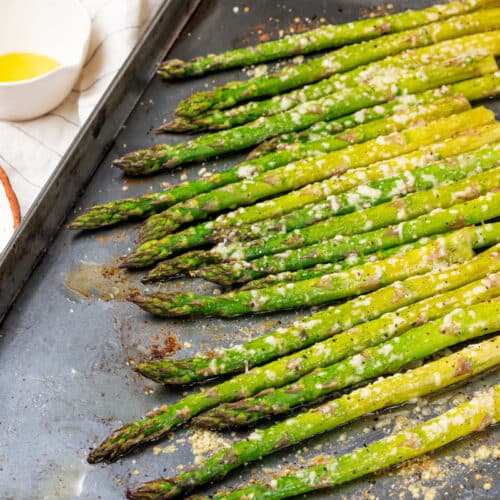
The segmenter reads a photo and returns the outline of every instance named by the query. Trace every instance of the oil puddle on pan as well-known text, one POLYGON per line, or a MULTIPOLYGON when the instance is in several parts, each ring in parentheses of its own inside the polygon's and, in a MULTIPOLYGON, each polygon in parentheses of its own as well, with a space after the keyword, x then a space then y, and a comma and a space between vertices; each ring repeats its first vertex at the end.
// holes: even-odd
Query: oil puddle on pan
POLYGON ((76 266, 74 270, 67 274, 65 281, 65 286, 70 290, 81 296, 88 298, 96 298, 106 301, 116 300, 125 301, 131 294, 140 290, 140 274, 135 275, 113 264, 109 265, 82 263, 76 266))

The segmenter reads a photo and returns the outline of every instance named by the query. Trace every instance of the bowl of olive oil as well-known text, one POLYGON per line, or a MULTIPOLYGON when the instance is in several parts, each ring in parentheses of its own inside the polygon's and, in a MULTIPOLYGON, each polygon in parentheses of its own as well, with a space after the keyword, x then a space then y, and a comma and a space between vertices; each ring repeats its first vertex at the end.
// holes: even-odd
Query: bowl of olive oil
POLYGON ((0 0, 0 91, 0 120, 9 120, 16 121, 32 119, 47 113, 59 105, 69 93, 74 85, 83 66, 88 48, 91 31, 91 23, 87 12, 78 0, 0 0))

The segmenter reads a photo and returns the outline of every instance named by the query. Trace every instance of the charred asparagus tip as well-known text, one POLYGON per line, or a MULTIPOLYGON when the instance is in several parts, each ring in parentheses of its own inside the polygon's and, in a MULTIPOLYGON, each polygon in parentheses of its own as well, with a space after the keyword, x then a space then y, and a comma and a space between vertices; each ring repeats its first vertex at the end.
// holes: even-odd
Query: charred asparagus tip
POLYGON ((200 127, 189 120, 185 118, 179 117, 164 123, 160 126, 154 129, 154 132, 158 134, 166 133, 170 132, 174 133, 193 132, 199 129, 200 127))
POLYGON ((130 268, 129 257, 130 256, 123 256, 118 264, 118 267, 122 269, 126 269, 130 268))
POLYGON ((146 297, 139 292, 135 292, 133 293, 127 297, 127 301, 134 303, 139 305, 145 302, 146 302, 146 297))
POLYGON ((145 483, 135 490, 129 489, 127 490, 126 495, 129 500, 151 500, 173 498, 180 494, 183 491, 172 483, 170 483, 165 480, 164 482, 153 481, 149 483, 145 483), (169 488, 166 487, 168 483, 169 488))

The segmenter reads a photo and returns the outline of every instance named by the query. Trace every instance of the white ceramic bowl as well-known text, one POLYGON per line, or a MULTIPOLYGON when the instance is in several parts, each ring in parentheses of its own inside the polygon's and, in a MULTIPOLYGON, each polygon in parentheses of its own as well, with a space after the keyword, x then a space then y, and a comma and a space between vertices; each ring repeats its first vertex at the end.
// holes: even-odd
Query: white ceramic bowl
POLYGON ((0 0, 0 54, 15 52, 34 52, 49 56, 57 60, 61 66, 41 76, 16 82, 0 82, 0 119, 17 121, 30 119, 43 115, 58 106, 70 92, 82 68, 87 53, 91 30, 91 23, 88 13, 78 0, 0 0))

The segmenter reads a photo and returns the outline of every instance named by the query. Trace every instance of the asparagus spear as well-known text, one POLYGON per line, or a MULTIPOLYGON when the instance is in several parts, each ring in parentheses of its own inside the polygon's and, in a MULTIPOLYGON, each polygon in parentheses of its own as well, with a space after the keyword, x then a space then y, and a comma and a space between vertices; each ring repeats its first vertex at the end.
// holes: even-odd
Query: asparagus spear
MULTIPOLYGON (((447 263, 468 259, 471 255, 458 245, 460 252, 456 251, 456 234, 451 235, 417 249, 379 261, 367 263, 342 272, 325 275, 321 277, 285 285, 278 285, 259 290, 238 291, 216 296, 197 296, 191 293, 178 294, 159 292, 146 295, 134 294, 128 299, 147 311, 159 316, 167 317, 191 315, 205 315, 230 316, 261 311, 271 311, 303 306, 317 305, 374 290, 410 276, 427 272, 436 267, 443 265, 443 260, 447 263)), ((467 234, 471 237, 474 229, 468 228, 467 234)), ((465 236, 460 233, 460 239, 465 236)))
POLYGON ((368 232, 345 237, 340 235, 332 239, 308 246, 262 257, 249 262, 243 261, 230 261, 205 267, 197 273, 211 280, 226 284, 243 283, 270 274, 286 271, 301 269, 320 263, 335 262, 353 253, 368 254, 378 250, 389 248, 416 240, 421 237, 429 236, 467 225, 477 224, 500 216, 500 191, 488 193, 473 200, 460 204, 387 227, 368 232))
POLYGON ((395 157, 451 136, 470 127, 472 123, 480 126, 494 121, 493 113, 482 107, 447 117, 421 127, 417 127, 401 132, 397 132, 360 144, 356 144, 320 157, 302 160, 243 181, 225 186, 178 204, 161 213, 150 217, 142 230, 143 239, 159 239, 182 225, 197 220, 206 218, 211 214, 242 205, 249 205, 260 199, 295 189, 313 182, 340 175, 350 169, 365 166, 377 161, 395 157))
POLYGON ((193 132, 203 130, 223 130, 253 121, 263 116, 271 116, 288 110, 308 101, 316 100, 342 90, 368 84, 374 86, 383 84, 388 87, 402 78, 409 76, 411 72, 425 64, 437 65, 454 58, 477 57, 500 53, 500 31, 493 31, 445 41, 431 46, 405 52, 365 66, 358 67, 348 72, 333 76, 319 82, 266 100, 252 101, 228 110, 214 111, 189 119, 181 117, 165 123, 157 129, 157 132, 193 132))
MULTIPOLYGON (((189 293, 167 293, 159 291, 144 295, 139 293, 132 295, 129 299, 143 309, 153 314, 164 317, 174 317, 190 315, 210 315, 226 317, 257 312, 272 311, 322 304, 371 291, 397 280, 404 279, 416 273, 424 273, 436 266, 435 260, 443 240, 439 239, 437 241, 408 252, 379 261, 369 262, 338 273, 329 274, 303 281, 275 285, 256 290, 239 290, 215 296, 189 293)), ((445 259, 450 259, 450 254, 444 253, 445 259)), ((450 236, 453 242, 456 234, 452 233, 450 236)), ((469 228, 468 234, 473 234, 473 229, 469 228)), ((458 254, 451 261, 464 255, 458 254)), ((447 242, 446 247, 450 250, 447 242)))
POLYGON ((380 40, 375 40, 347 46, 300 65, 286 67, 279 72, 243 81, 232 82, 209 91, 199 92, 182 101, 176 109, 176 114, 190 117, 195 116, 206 110, 228 108, 240 102, 281 93, 352 69, 399 53, 405 50, 429 45, 438 42, 480 32, 484 32, 500 28, 499 18, 500 12, 495 9, 490 9, 455 17, 448 20, 433 23, 400 33, 385 36, 380 40))
MULTIPOLYGON (((313 436, 333 429, 363 415, 385 407, 403 403, 412 398, 426 395, 458 381, 466 379, 500 363, 500 337, 467 347, 453 354, 404 373, 380 379, 367 386, 328 402, 317 408, 285 420, 266 429, 255 430, 248 438, 235 443, 229 448, 217 453, 204 462, 172 478, 164 478, 146 483, 129 494, 129 498, 172 498, 186 493, 193 488, 215 479, 221 479, 237 467, 260 458, 280 449, 303 441, 313 436)), ((472 324, 477 324, 477 320, 470 318, 472 324)), ((463 325, 465 331, 470 325, 463 325)))
MULTIPOLYGON (((145 284, 168 280, 172 278, 177 277, 190 272, 207 263, 207 253, 201 250, 192 250, 181 255, 159 262, 154 268, 153 267, 141 281, 145 284)), ((209 256, 208 260, 213 264, 221 262, 215 255, 213 260, 209 256)), ((156 254, 155 239, 151 242, 146 242, 145 246, 152 242, 152 251, 156 254)), ((125 260, 123 267, 128 267, 125 260)), ((207 238, 210 236, 207 232, 207 238)))
POLYGON ((225 52, 221 54, 211 54, 195 58, 190 61, 184 61, 177 59, 167 60, 159 66, 158 73, 166 79, 173 79, 200 76, 209 72, 255 64, 282 58, 324 50, 348 44, 376 38, 384 34, 398 32, 482 8, 498 5, 496 1, 486 0, 461 2, 457 1, 442 5, 438 4, 429 8, 415 11, 409 10, 402 13, 338 25, 325 25, 305 33, 288 36, 282 39, 225 52))
MULTIPOLYGON (((140 197, 123 199, 92 207, 87 211, 79 216, 69 225, 69 229, 90 229, 112 225, 135 218, 143 218, 163 210, 176 203, 184 201, 204 192, 257 175, 269 169, 278 167, 289 162, 284 155, 271 155, 267 158, 257 161, 247 161, 223 172, 218 172, 202 178, 176 186, 168 190, 155 193, 149 193, 140 197), (281 164, 278 160, 285 162, 281 164)), ((360 124, 389 116, 395 112, 414 106, 428 104, 448 95, 462 95, 469 100, 478 100, 498 94, 500 90, 500 74, 495 73, 450 85, 438 90, 430 90, 420 94, 405 96, 371 108, 367 108, 325 124, 325 129, 329 130, 328 136, 342 131, 360 124)), ((315 132, 317 140, 322 137, 316 127, 315 132)), ((299 138, 303 144, 312 140, 312 136, 308 141, 299 138)))
MULTIPOLYGON (((166 237, 141 244, 122 264, 126 267, 144 267, 160 260, 164 260, 175 252, 196 247, 207 243, 223 234, 222 227, 241 224, 274 217, 294 210, 314 201, 325 199, 329 195, 343 192, 368 181, 401 174, 406 171, 418 168, 430 163, 462 152, 471 151, 491 142, 500 141, 500 127, 497 123, 464 131, 454 138, 422 148, 412 153, 365 167, 352 170, 339 177, 334 177, 320 183, 313 184, 270 201, 263 202, 251 207, 243 207, 232 213, 221 215, 214 221, 194 226, 166 237)), ((179 270, 188 271, 204 265, 219 262, 220 258, 215 253, 207 254, 199 251, 190 253, 185 257, 181 255, 161 263, 147 276, 156 279, 165 279, 179 274, 179 270)))
POLYGON ((320 120, 331 119, 380 103, 386 102, 403 93, 417 93, 446 84, 495 72, 497 68, 493 56, 477 59, 464 58, 461 62, 455 60, 435 66, 426 66, 413 72, 413 76, 401 79, 389 89, 384 85, 374 87, 366 85, 338 92, 329 97, 307 102, 291 110, 269 117, 263 117, 251 123, 232 129, 205 135, 192 141, 174 146, 158 144, 151 149, 132 152, 112 162, 127 173, 133 175, 150 174, 189 162, 209 159, 220 154, 242 150, 280 133, 301 130, 320 120))
POLYGON ((333 273, 337 273, 351 268, 355 266, 362 265, 369 262, 375 262, 391 256, 404 253, 409 250, 420 246, 420 241, 428 242, 431 238, 423 238, 416 242, 387 249, 367 255, 362 255, 354 254, 341 261, 333 263, 321 264, 308 268, 295 271, 284 272, 268 276, 248 282, 239 287, 239 290, 255 290, 275 285, 281 285, 310 279, 333 273))
MULTIPOLYGON (((335 486, 395 464, 414 458, 444 446, 456 440, 467 436, 475 432, 482 431, 500 420, 500 384, 489 389, 476 393, 472 399, 436 417, 410 429, 392 435, 346 454, 301 471, 278 477, 266 483, 258 483, 227 493, 219 493, 213 498, 219 500, 254 499, 281 499, 335 486)), ((133 492, 129 492, 129 498, 136 498, 133 492)))
MULTIPOLYGON (((401 111, 390 117, 378 120, 352 128, 348 132, 303 145, 293 151, 274 153, 266 157, 248 162, 240 167, 240 171, 253 171, 256 167, 263 171, 260 175, 253 177, 256 181, 267 178, 265 172, 269 170, 268 165, 272 165, 272 172, 281 171, 278 167, 282 166, 281 172, 292 161, 316 155, 322 155, 346 148, 351 144, 361 144, 389 133, 403 130, 411 125, 422 125, 436 119, 449 117, 456 112, 465 111, 469 106, 468 102, 461 96, 452 96, 418 108, 401 111)), ((174 227, 176 223, 175 215, 182 221, 184 215, 189 218, 189 205, 203 204, 215 197, 216 201, 228 191, 237 186, 241 189, 247 185, 251 179, 238 183, 234 183, 224 188, 200 195, 174 207, 171 207, 169 212, 159 214, 150 218, 146 223, 141 233, 142 241, 146 241, 162 237, 166 231, 164 221, 168 217, 174 227)), ((485 119, 480 112, 479 117, 481 121, 485 119)))
MULTIPOLYGON (((478 155, 468 164, 468 168, 474 168, 476 161, 481 163, 484 168, 480 173, 435 188, 418 191, 403 197, 373 206, 383 195, 379 188, 373 189, 362 187, 357 191, 347 192, 345 197, 334 198, 331 205, 325 208, 324 218, 320 207, 316 206, 303 212, 297 212, 297 218, 289 217, 290 225, 296 224, 299 229, 273 236, 265 234, 265 238, 242 244, 240 243, 228 244, 223 242, 211 251, 215 253, 221 252, 226 258, 234 255, 238 258, 250 260, 275 253, 310 245, 333 238, 339 234, 345 236, 362 233, 412 219, 439 208, 447 208, 462 201, 474 199, 500 185, 500 170, 497 166, 500 162, 500 143, 491 149, 487 148, 483 151, 485 156, 478 155), (339 199, 339 211, 342 215, 341 203, 343 202, 351 209, 344 215, 338 216, 335 204, 339 199), (319 221, 313 224, 316 214, 319 221), (370 206, 363 210, 364 205, 370 206)), ((400 177, 395 183, 387 182, 393 193, 401 188, 404 194, 405 189, 400 177)), ((436 178, 428 179, 424 178, 426 183, 438 182, 436 178)), ((415 179, 410 177, 408 181, 411 185, 415 179)), ((461 164, 457 163, 451 168, 457 168, 461 164)))
MULTIPOLYGON (((439 305, 432 304, 437 319, 406 332, 412 325, 428 321, 425 307, 429 302, 422 304, 422 310, 401 310, 371 323, 366 323, 284 359, 292 364, 291 359, 311 367, 306 375, 287 385, 265 391, 253 397, 221 405, 195 418, 193 424, 204 427, 221 428, 250 425, 265 417, 281 414, 299 405, 317 401, 337 391, 363 381, 388 373, 395 373, 411 362, 423 358, 464 340, 461 336, 467 330, 463 327, 476 313, 479 321, 490 317, 484 333, 492 333, 500 328, 500 304, 498 300, 476 304, 476 299, 465 309, 457 309, 463 305, 450 298, 457 308, 450 312, 439 312, 439 305), (401 322, 404 333, 398 336, 392 331, 397 331, 401 322), (312 365, 310 356, 318 360, 312 365), (359 354, 352 355, 353 350, 359 354)), ((498 298, 500 294, 500 281, 497 273, 495 285, 489 298, 498 298)), ((475 329, 475 336, 482 334, 480 330, 475 329)), ((283 363, 282 370, 290 365, 283 363)), ((455 292, 463 297, 460 289, 455 292)), ((469 297, 473 294, 468 286, 469 297)))
MULTIPOLYGON (((461 155, 411 171, 406 171, 402 174, 381 180, 369 182, 347 192, 327 197, 323 202, 310 204, 277 220, 265 220, 259 223, 236 228, 229 232, 226 227, 221 232, 221 240, 223 235, 230 241, 246 241, 269 237, 302 228, 334 216, 343 215, 374 206, 412 193, 431 189, 462 180, 468 176, 475 175, 497 166, 500 162, 500 144, 498 143, 461 155)), ((353 226, 348 228, 350 233, 357 232, 353 226)), ((342 220, 348 221, 353 215, 342 220)), ((392 205, 400 203, 395 201, 392 205)), ((362 215, 368 212, 362 211, 362 215)))
MULTIPOLYGON (((450 154, 441 154, 443 144, 433 144, 426 151, 437 152, 437 158, 429 160, 422 157, 420 164, 413 166, 419 154, 407 155, 387 161, 373 164, 365 168, 358 168, 347 172, 339 177, 334 176, 321 182, 311 184, 276 198, 258 203, 252 206, 241 207, 235 211, 217 217, 217 226, 221 231, 223 227, 232 226, 239 226, 283 215, 303 207, 307 204, 323 200, 329 196, 343 192, 370 181, 398 175, 408 169, 413 169, 439 159, 459 153, 475 149, 489 142, 481 142, 473 148, 463 149, 461 141, 462 135, 475 142, 486 134, 491 136, 490 142, 499 142, 496 137, 498 124, 496 123, 489 126, 475 127, 462 132, 454 138, 460 142, 455 143, 451 141, 444 143, 449 146, 456 144, 459 150, 450 154)), ((423 151, 420 147, 419 152, 423 151)))
POLYGON ((420 67, 424 64, 441 64, 445 61, 466 56, 477 58, 477 57, 500 53, 500 31, 486 32, 443 42, 427 47, 408 51, 364 66, 360 66, 348 72, 333 76, 319 82, 266 100, 252 101, 228 110, 218 110, 189 119, 181 117, 165 123, 156 131, 161 132, 192 132, 202 130, 221 130, 244 124, 264 116, 269 116, 284 112, 302 103, 324 97, 346 89, 368 84, 389 86, 402 78, 409 76, 410 72, 420 67))
MULTIPOLYGON (((305 143, 317 140, 330 135, 338 133, 345 129, 350 123, 338 123, 338 119, 329 121, 321 121, 302 131, 279 135, 263 142, 251 151, 247 157, 249 160, 259 158, 277 150, 287 149, 295 143, 305 143)), ((492 74, 443 87, 439 90, 439 94, 463 94, 469 101, 473 101, 497 95, 498 91, 498 81, 499 75, 497 73, 492 74), (473 89, 469 84, 473 81, 477 84, 473 89)), ((360 121, 370 121, 377 118, 372 118, 372 112, 378 111, 382 112, 384 107, 395 103, 398 99, 364 110, 359 111, 351 115, 349 119, 352 124, 356 124, 360 121)), ((423 92, 423 95, 430 95, 435 94, 436 90, 423 92)), ((406 100, 408 96, 402 98, 406 100)))
MULTIPOLYGON (((452 266, 449 272, 416 276, 383 288, 357 299, 312 315, 287 327, 281 328, 255 340, 227 349, 219 349, 208 355, 200 354, 193 358, 152 360, 139 363, 136 368, 141 374, 157 382, 172 385, 182 385, 224 374, 242 371, 255 366, 260 365, 327 339, 361 323, 375 320, 381 315, 430 297, 435 293, 452 290, 484 277, 488 273, 495 273, 500 269, 498 259, 498 246, 493 249, 485 252, 469 263, 452 266), (451 276, 451 283, 445 280, 451 276), (430 287, 429 293, 425 287, 430 287), (396 304, 393 308, 392 300, 396 304)), ((484 235, 476 234, 476 239, 481 239, 484 235)), ((475 246, 481 242, 475 241, 475 246)))
MULTIPOLYGON (((220 349, 209 355, 179 360, 173 359, 165 359, 139 364, 136 369, 145 376, 160 383, 180 385, 202 380, 224 374, 241 371, 260 365, 305 348, 341 333, 345 330, 376 319, 385 314, 429 298, 436 294, 453 290, 485 277, 489 273, 497 273, 500 269, 500 244, 467 262, 453 266, 443 271, 412 277, 363 296, 314 314, 292 324, 248 342, 229 349, 220 349)), ((475 238, 478 244, 487 244, 488 236, 482 232, 482 228, 477 228, 475 238)), ((279 380, 275 385, 270 377, 265 388, 283 385, 279 380)), ((265 370, 257 371, 260 377, 266 377, 265 370)))
MULTIPOLYGON (((341 261, 333 263, 321 264, 308 268, 299 270, 294 272, 284 272, 273 275, 268 275, 263 278, 246 283, 238 290, 249 290, 263 288, 274 285, 305 280, 348 269, 355 266, 370 262, 378 261, 394 255, 402 254, 410 250, 421 246, 428 243, 440 235, 436 235, 431 237, 425 237, 420 239, 415 242, 387 249, 364 256, 364 255, 353 254, 341 261)), ((475 228, 476 234, 476 238, 473 244, 475 249, 485 246, 490 246, 495 244, 495 240, 498 229, 497 223, 484 224, 475 228)))
MULTIPOLYGON (((394 115, 357 126, 344 133, 299 146, 293 150, 275 153, 269 155, 263 158, 243 163, 237 170, 240 178, 245 171, 253 174, 248 178, 254 178, 256 173, 263 173, 269 170, 275 171, 279 166, 285 166, 294 161, 304 158, 328 153, 345 148, 350 145, 363 143, 389 133, 404 130, 409 127, 424 124, 441 118, 445 118, 460 112, 470 109, 470 105, 464 96, 453 95, 416 108, 408 108, 396 111, 394 115)), ((143 240, 155 239, 158 235, 154 230, 149 231, 147 223, 142 233, 143 240)), ((161 219, 161 215, 151 220, 161 219)))
MULTIPOLYGON (((374 253, 367 256, 353 255, 343 261, 330 264, 324 264, 303 270, 275 275, 269 275, 259 280, 255 280, 246 284, 240 288, 240 290, 261 288, 270 284, 282 283, 290 281, 297 281, 327 274, 327 272, 336 272, 350 268, 356 265, 360 265, 367 262, 373 262, 417 247, 428 242, 429 238, 425 238, 415 243, 404 245, 374 253)), ((220 258, 214 258, 213 262, 206 259, 206 253, 200 250, 195 250, 179 256, 159 263, 156 267, 152 269, 142 281, 145 283, 149 283, 166 280, 210 263, 221 262, 220 258)))
MULTIPOLYGON (((371 294, 344 304, 330 308, 285 328, 254 340, 249 350, 249 342, 239 350, 233 348, 233 352, 251 353, 247 362, 258 364, 305 347, 330 337, 348 328, 431 296, 438 291, 443 293, 483 277, 488 273, 500 271, 500 245, 467 262, 439 272, 413 277, 401 283, 396 283, 371 294)), ((127 424, 118 429, 91 453, 88 459, 91 463, 104 460, 112 460, 126 453, 139 444, 158 440, 165 436, 172 427, 184 423, 204 411, 223 403, 248 397, 266 388, 278 386, 294 379, 275 381, 267 376, 265 368, 258 367, 211 388, 189 396, 170 406, 164 406, 148 414, 144 419, 127 424)), ((177 367, 180 372, 177 379, 170 373, 168 381, 175 379, 177 383, 206 378, 224 372, 226 366, 241 362, 227 352, 225 366, 216 358, 208 369, 199 371, 186 369, 187 373, 182 373, 183 366, 177 367)), ((292 377, 294 372, 288 369, 282 376, 292 377)), ((161 367, 158 367, 158 380, 162 378, 161 367)))

